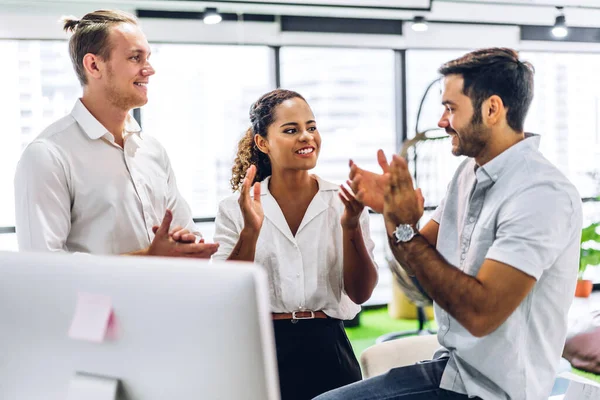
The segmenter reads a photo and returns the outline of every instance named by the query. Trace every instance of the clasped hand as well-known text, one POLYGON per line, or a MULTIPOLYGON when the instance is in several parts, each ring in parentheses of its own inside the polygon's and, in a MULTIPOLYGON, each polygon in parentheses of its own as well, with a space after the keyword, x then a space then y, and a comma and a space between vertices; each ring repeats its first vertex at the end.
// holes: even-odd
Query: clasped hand
POLYGON ((188 230, 178 226, 172 229, 170 227, 173 217, 171 210, 166 210, 163 220, 160 226, 154 226, 153 229, 155 236, 147 252, 151 256, 183 257, 198 258, 210 258, 218 249, 219 245, 216 243, 205 243, 203 238, 196 244, 196 236, 188 230))
POLYGON ((378 212, 383 213, 388 234, 392 233, 399 224, 407 224, 416 225, 423 214, 424 208, 424 199, 420 189, 414 189, 412 178, 406 160, 400 156, 394 155, 390 164, 382 150, 378 150, 377 159, 383 173, 379 174, 361 169, 351 159, 350 164, 350 185, 358 201, 378 212))

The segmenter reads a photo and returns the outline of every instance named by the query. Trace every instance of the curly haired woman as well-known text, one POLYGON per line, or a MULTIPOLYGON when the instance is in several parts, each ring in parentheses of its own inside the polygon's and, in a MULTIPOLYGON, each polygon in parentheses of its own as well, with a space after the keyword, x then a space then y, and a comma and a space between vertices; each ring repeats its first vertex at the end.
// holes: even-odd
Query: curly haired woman
POLYGON ((268 273, 282 400, 306 400, 332 389, 360 380, 360 369, 341 322, 354 318, 360 310, 360 305, 370 297, 378 279, 377 267, 373 258, 374 244, 370 238, 368 213, 347 188, 326 181, 308 172, 316 166, 321 144, 321 138, 312 110, 301 95, 292 91, 277 89, 262 96, 250 109, 250 127, 239 143, 231 181, 233 190, 240 192, 221 202, 216 220, 215 240, 221 244, 214 258, 220 259, 252 261, 264 267, 268 273))

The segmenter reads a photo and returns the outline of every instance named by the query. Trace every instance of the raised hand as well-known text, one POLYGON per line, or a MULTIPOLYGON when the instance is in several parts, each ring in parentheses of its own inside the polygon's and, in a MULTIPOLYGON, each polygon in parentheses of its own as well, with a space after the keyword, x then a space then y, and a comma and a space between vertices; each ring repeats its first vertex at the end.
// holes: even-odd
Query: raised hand
POLYGON ((420 189, 414 189, 412 178, 406 160, 400 156, 394 155, 388 171, 386 172, 387 182, 385 189, 384 200, 384 218, 387 232, 392 233, 399 224, 409 224, 415 226, 424 213, 424 198, 420 189))
MULTIPOLYGON (((203 239, 199 243, 179 241, 174 240, 170 233, 178 233, 175 229, 170 232, 170 227, 173 217, 171 210, 166 210, 165 215, 161 224, 155 232, 155 236, 146 254, 152 256, 182 257, 201 258, 210 258, 218 249, 219 245, 215 243, 204 243, 203 239)), ((182 238, 186 235, 185 233, 182 238)))
POLYGON ((252 165, 247 171, 240 192, 240 196, 238 200, 244 221, 244 231, 257 233, 260 232, 264 219, 264 214, 261 202, 261 187, 259 182, 256 182, 253 186, 252 183, 256 175, 256 166, 252 165), (253 199, 250 195, 251 186, 253 191, 253 199))
MULTIPOLYGON (((349 191, 345 186, 341 185, 340 187, 340 191, 338 194, 345 207, 344 212, 341 219, 341 224, 344 229, 348 229, 350 230, 358 228, 360 221, 360 217, 362 212, 365 206, 357 200, 354 194, 349 191)), ((350 186, 351 182, 348 180, 346 183, 350 186)))
POLYGON ((385 155, 382 150, 378 150, 377 155, 377 160, 384 174, 379 174, 361 169, 350 159, 350 172, 349 177, 351 181, 350 187, 355 194, 356 199, 363 204, 372 208, 375 212, 383 213, 384 195, 387 179, 385 175, 389 170, 389 166, 385 155))

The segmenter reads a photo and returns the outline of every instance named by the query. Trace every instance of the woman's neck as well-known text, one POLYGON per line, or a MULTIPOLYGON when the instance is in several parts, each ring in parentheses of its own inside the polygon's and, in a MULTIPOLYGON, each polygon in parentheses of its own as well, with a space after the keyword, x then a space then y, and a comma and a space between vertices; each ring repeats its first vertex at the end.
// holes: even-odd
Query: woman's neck
POLYGON ((318 183, 315 177, 310 175, 306 170, 301 171, 295 170, 289 170, 287 171, 273 171, 269 183, 269 192, 278 200, 300 200, 306 197, 312 198, 318 190, 318 183))

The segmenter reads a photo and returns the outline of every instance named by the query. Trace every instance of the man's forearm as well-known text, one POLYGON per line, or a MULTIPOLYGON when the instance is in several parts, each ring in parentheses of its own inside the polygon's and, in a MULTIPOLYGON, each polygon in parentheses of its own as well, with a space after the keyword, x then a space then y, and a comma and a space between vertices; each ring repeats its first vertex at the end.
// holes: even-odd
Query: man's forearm
POLYGON ((403 260, 414 273, 418 281, 433 300, 471 332, 478 332, 483 320, 489 312, 489 299, 483 286, 476 278, 466 274, 447 262, 435 248, 429 244, 423 236, 416 236, 410 242, 397 244, 399 253, 403 256, 403 260))

